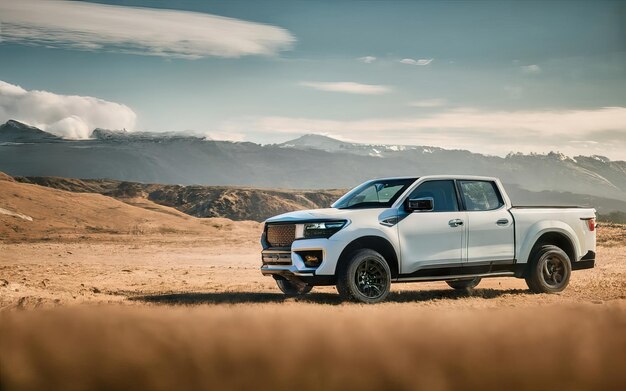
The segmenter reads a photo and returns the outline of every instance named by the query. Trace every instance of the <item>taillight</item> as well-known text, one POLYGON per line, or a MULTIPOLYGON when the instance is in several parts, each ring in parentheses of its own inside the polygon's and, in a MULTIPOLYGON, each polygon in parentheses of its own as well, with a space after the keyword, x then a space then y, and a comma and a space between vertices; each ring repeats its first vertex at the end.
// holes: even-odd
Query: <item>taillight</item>
POLYGON ((595 221, 595 219, 591 218, 586 220, 588 225, 588 227, 590 231, 594 231, 596 226, 595 221))

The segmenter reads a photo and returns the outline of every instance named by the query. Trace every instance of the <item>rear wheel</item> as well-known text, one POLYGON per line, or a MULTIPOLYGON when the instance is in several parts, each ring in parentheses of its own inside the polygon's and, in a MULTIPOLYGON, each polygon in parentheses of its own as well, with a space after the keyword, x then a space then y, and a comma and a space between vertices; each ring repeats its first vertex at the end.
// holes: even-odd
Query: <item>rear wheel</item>
POLYGON ((277 278, 276 281, 278 287, 285 295, 290 296, 296 296, 303 295, 308 293, 312 290, 313 286, 303 283, 298 283, 290 281, 284 278, 277 278))
POLYGON ((559 247, 552 245, 542 245, 531 257, 529 265, 529 269, 526 278, 526 282, 530 290, 536 293, 557 293, 563 291, 568 285, 571 273, 571 262, 567 254, 559 247))
POLYGON ((475 277, 475 278, 456 280, 446 281, 447 284, 452 288, 456 290, 470 290, 474 288, 480 283, 481 279, 480 277, 475 277))
POLYGON ((337 289, 339 293, 344 300, 350 300, 365 303, 377 303, 383 301, 388 295, 390 291, 391 279, 391 271, 385 259, 378 252, 368 249, 364 249, 354 252, 346 265, 339 273, 337 284, 337 289))

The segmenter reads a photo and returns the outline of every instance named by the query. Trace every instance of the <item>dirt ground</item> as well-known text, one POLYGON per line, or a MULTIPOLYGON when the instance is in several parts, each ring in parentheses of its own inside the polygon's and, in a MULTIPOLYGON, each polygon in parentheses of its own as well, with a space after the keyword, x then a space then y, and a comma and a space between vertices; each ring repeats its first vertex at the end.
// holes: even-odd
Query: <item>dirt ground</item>
MULTIPOLYGON (((265 304, 286 302, 311 305, 341 304, 334 287, 316 287, 311 294, 299 299, 286 299, 277 289, 273 280, 260 274, 260 247, 250 238, 231 248, 212 239, 203 240, 197 237, 169 236, 138 237, 130 236, 67 240, 59 242, 36 242, 0 243, 0 307, 4 310, 19 308, 40 308, 89 303, 117 303, 126 305, 167 304, 265 304)), ((511 278, 484 279, 476 290, 469 295, 453 291, 443 282, 392 284, 392 294, 383 306, 409 304, 413 307, 431 307, 455 309, 519 307, 553 304, 575 304, 582 303, 599 304, 626 299, 626 246, 598 247, 597 266, 593 269, 574 272, 567 290, 559 295, 536 295, 529 292, 523 280, 511 278)), ((250 235, 255 232, 243 231, 250 235)))
POLYGON ((626 227, 611 225, 599 227, 597 265, 595 269, 573 272, 569 287, 559 295, 531 295, 522 279, 485 279, 472 293, 456 293, 444 283, 395 284, 387 302, 371 306, 340 302, 334 287, 320 287, 302 298, 284 298, 271 279, 260 275, 259 224, 218 219, 194 219, 163 207, 119 202, 99 195, 73 198, 16 185, 6 185, 0 218, 0 242, 0 390, 149 390, 350 389, 447 390, 466 389, 581 390, 626 388, 626 227))

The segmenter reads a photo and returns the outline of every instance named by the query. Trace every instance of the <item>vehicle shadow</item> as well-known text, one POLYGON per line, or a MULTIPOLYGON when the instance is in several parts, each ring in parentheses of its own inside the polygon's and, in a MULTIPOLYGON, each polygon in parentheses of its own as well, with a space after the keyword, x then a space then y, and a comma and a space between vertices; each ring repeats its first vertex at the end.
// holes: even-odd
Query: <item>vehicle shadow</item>
MULTIPOLYGON (((293 297, 288 297, 281 293, 259 292, 214 292, 208 293, 186 292, 150 295, 129 296, 128 300, 159 304, 181 305, 222 304, 258 304, 292 302, 333 305, 338 305, 343 303, 338 294, 330 293, 311 293, 303 296, 293 297)), ((504 295, 520 295, 531 294, 530 290, 518 289, 476 289, 472 291, 458 291, 450 289, 442 289, 440 290, 426 290, 391 292, 385 302, 397 303, 420 302, 435 300, 455 300, 471 298, 493 299, 504 295)))

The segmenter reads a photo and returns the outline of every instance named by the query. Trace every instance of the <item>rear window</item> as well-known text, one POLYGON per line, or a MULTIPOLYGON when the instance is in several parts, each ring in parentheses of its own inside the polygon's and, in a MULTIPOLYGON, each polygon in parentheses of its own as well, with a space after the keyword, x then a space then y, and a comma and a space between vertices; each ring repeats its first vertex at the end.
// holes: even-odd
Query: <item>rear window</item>
POLYGON ((488 181, 459 181, 462 195, 466 210, 473 211, 481 211, 497 209, 504 205, 504 203, 496 187, 495 183, 488 181))

